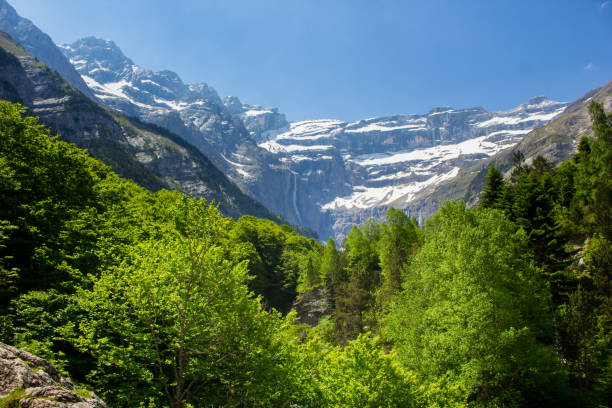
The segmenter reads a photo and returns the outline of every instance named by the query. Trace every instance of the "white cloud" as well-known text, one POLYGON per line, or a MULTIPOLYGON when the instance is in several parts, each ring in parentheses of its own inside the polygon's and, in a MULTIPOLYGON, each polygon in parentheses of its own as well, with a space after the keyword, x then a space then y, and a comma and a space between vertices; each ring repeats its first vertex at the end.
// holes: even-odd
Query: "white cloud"
POLYGON ((593 63, 589 63, 583 68, 586 70, 590 70, 594 68, 594 64, 593 63))
POLYGON ((607 1, 603 1, 600 6, 602 8, 606 8, 610 6, 610 0, 605 0, 607 1))

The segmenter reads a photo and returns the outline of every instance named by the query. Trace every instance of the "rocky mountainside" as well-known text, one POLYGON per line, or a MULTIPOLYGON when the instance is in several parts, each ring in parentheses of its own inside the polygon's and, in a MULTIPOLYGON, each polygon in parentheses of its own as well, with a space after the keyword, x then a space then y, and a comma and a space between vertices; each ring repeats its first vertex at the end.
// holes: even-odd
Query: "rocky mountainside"
POLYGON ((321 183, 331 191, 316 203, 341 224, 335 225, 336 231, 344 230, 343 219, 349 215, 347 226, 362 218, 371 216, 390 206, 406 208, 418 192, 456 176, 461 169, 515 144, 529 131, 545 124, 565 110, 567 104, 551 101, 539 96, 509 111, 501 112, 488 112, 481 108, 462 109, 458 110, 447 107, 435 108, 425 115, 401 115, 363 120, 350 123, 333 120, 306 121, 293 123, 287 128, 267 131, 259 146, 275 154, 292 169, 300 173, 307 184, 320 177, 321 183), (342 175, 328 171, 334 169, 345 169, 342 175))
POLYGON ((61 48, 99 99, 112 108, 171 129, 207 154, 244 190, 292 222, 314 228, 322 239, 331 235, 341 241, 351 224, 370 217, 382 215, 390 205, 405 209, 419 191, 457 176, 459 170, 515 144, 529 131, 548 122, 563 111, 567 104, 538 97, 512 110, 503 112, 488 112, 481 108, 456 110, 448 107, 435 108, 425 115, 401 115, 363 120, 351 123, 334 120, 314 120, 289 123, 277 109, 243 104, 235 96, 222 99, 207 84, 185 85, 173 71, 152 72, 136 65, 111 41, 87 38, 61 48))
POLYGON ((106 404, 92 392, 84 389, 78 389, 69 379, 64 376, 51 364, 45 360, 27 352, 2 343, 0 343, 0 405, 4 407, 45 408, 105 408, 106 404))
POLYGON ((606 111, 612 111, 612 81, 604 86, 590 91, 582 97, 568 105, 566 109, 551 122, 535 129, 528 133, 514 146, 503 150, 488 158, 472 164, 461 169, 456 176, 437 185, 424 189, 417 193, 407 207, 409 212, 422 214, 426 218, 435 212, 441 203, 447 200, 463 200, 472 206, 477 202, 489 167, 493 164, 508 175, 512 167, 512 153, 518 150, 523 153, 528 164, 539 154, 557 164, 568 159, 576 152, 577 145, 581 137, 592 135, 591 120, 588 111, 588 106, 591 100, 602 103, 606 111))
POLYGON ((34 55, 45 64, 56 71, 67 81, 73 86, 90 98, 94 98, 93 94, 73 66, 58 48, 49 36, 44 33, 29 20, 19 16, 13 7, 5 0, 0 0, 0 30, 4 31, 17 41, 29 52, 34 55))
POLYGON ((176 189, 193 196, 217 201, 223 214, 235 217, 248 213, 263 218, 277 218, 259 203, 244 194, 198 150, 166 129, 143 123, 108 109, 94 102, 63 80, 61 76, 46 66, 25 50, 6 33, 0 32, 0 98, 21 103, 29 108, 29 113, 40 117, 41 121, 51 127, 66 140, 88 150, 91 155, 110 165, 115 172, 152 190, 163 188, 176 189))
MULTIPOLYGON (((135 65, 113 42, 90 37, 60 47, 98 98, 107 106, 125 114, 168 129, 197 148, 246 192, 260 201, 273 212, 282 215, 292 223, 305 224, 301 218, 295 214, 289 198, 284 192, 292 190, 294 175, 271 154, 257 145, 241 119, 240 111, 249 111, 237 98, 229 100, 225 105, 214 89, 203 83, 187 85, 172 71, 154 72, 135 65)), ((250 124, 256 129, 258 124, 280 124, 284 121, 267 121, 260 116, 250 124)))

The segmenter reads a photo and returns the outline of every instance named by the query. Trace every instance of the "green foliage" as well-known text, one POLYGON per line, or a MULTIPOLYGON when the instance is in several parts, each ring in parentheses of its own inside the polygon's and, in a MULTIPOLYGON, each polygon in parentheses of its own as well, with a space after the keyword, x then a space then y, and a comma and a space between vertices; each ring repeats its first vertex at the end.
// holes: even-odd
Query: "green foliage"
POLYGON ((299 256, 298 263, 299 273, 298 284, 297 288, 299 294, 323 283, 323 278, 321 275, 321 254, 319 249, 304 252, 299 256))
POLYGON ((270 221, 246 216, 237 221, 223 218, 216 207, 175 192, 161 191, 153 194, 120 177, 73 146, 59 141, 16 105, 0 102, 0 305, 0 338, 44 357, 104 397, 109 406, 308 406, 312 407, 395 406, 453 407, 496 406, 605 406, 612 398, 612 249, 610 231, 612 192, 612 119, 599 104, 591 105, 595 137, 581 139, 577 156, 556 168, 544 158, 535 158, 529 166, 520 152, 515 153, 515 167, 508 182, 491 167, 479 210, 468 210, 462 203, 446 203, 423 231, 400 210, 389 209, 384 223, 372 220, 351 230, 341 248, 330 238, 325 246, 270 221), (313 328, 298 323, 290 308, 297 294, 323 284, 333 310, 313 328))
POLYGON ((330 292, 333 292, 333 288, 337 287, 344 279, 340 264, 340 258, 337 250, 335 241, 330 236, 324 248, 321 263, 321 268, 320 275, 323 276, 326 286, 330 288, 330 292))
MULTIPOLYGON (((95 260, 92 251, 95 244, 95 224, 99 210, 99 197, 94 187, 102 180, 112 175, 107 167, 89 157, 82 151, 71 145, 57 141, 49 136, 49 131, 36 124, 35 118, 22 118, 24 108, 0 101, 0 161, 3 172, 0 184, 2 199, 0 206, 0 220, 11 225, 13 229, 3 240, 4 250, 0 249, 6 269, 19 269, 19 277, 15 282, 19 291, 53 288, 64 290, 64 282, 84 279, 95 260)), ((0 300, 5 306, 10 300, 10 296, 5 295, 0 300)))
POLYGON ((526 400, 544 398, 546 386, 554 384, 556 364, 551 350, 537 340, 549 330, 549 309, 545 287, 538 277, 538 271, 530 263, 526 236, 496 210, 467 211, 462 203, 446 203, 428 225, 424 245, 411 263, 402 294, 393 307, 388 322, 388 337, 394 344, 401 362, 406 368, 415 372, 420 380, 438 387, 440 380, 446 378, 447 385, 459 385, 458 403, 473 401, 486 404, 496 401, 507 406, 515 403, 522 406, 526 400))
POLYGON ((18 402, 25 397, 25 389, 16 389, 6 396, 0 399, 0 408, 21 408, 21 404, 18 402))
POLYGON ((504 184, 503 175, 495 166, 491 166, 488 171, 486 176, 485 185, 482 192, 479 205, 484 208, 502 208, 502 203, 504 184))
POLYGON ((140 243, 120 266, 104 272, 92 290, 79 292, 79 304, 87 313, 87 319, 80 323, 79 348, 94 353, 99 364, 95 373, 89 376, 91 381, 110 391, 104 395, 115 404, 132 405, 149 397, 158 397, 162 390, 170 407, 181 407, 187 402, 200 406, 249 402, 250 397, 261 392, 262 384, 252 377, 256 373, 266 379, 268 353, 272 348, 268 345, 275 329, 276 316, 261 311, 259 301, 248 294, 246 262, 230 262, 223 244, 229 220, 221 217, 215 207, 183 197, 166 210, 173 215, 174 230, 168 230, 162 238, 140 243), (124 377, 121 385, 114 382, 124 377))
MULTIPOLYGON (((250 286, 255 293, 261 294, 268 305, 280 311, 287 312, 297 295, 297 287, 301 272, 308 268, 311 261, 313 268, 319 264, 318 256, 321 246, 313 239, 308 239, 299 235, 288 226, 280 226, 268 220, 259 219, 249 216, 244 216, 235 223, 230 230, 228 239, 231 244, 240 246, 242 253, 236 255, 248 261, 249 274, 253 276, 250 286)), ((318 278, 312 268, 310 279, 318 282, 318 278)), ((301 277, 302 281, 308 277, 301 277)))
POLYGON ((295 384, 294 406, 339 407, 415 407, 414 377, 404 371, 394 360, 394 356, 383 351, 379 339, 364 335, 360 336, 345 347, 331 346, 316 336, 299 345, 289 340, 292 365, 290 370, 291 376, 291 383, 295 384))
POLYGON ((386 222, 382 227, 381 238, 378 246, 380 250, 380 261, 382 272, 382 286, 379 296, 379 303, 382 307, 386 307, 392 297, 400 290, 404 274, 411 255, 416 252, 420 242, 418 227, 414 221, 410 220, 403 211, 391 208, 387 211, 386 218, 386 222))

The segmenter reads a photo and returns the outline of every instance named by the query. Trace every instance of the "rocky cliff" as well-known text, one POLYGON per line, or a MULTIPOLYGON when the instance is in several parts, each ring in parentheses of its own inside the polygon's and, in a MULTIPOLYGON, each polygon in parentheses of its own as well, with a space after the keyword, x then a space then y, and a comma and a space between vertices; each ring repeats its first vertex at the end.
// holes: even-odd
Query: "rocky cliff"
POLYGON ((534 98, 512 110, 501 112, 488 112, 481 108, 459 109, 440 107, 420 115, 400 115, 349 122, 334 120, 312 120, 290 123, 278 109, 245 104, 235 97, 228 97, 221 101, 214 89, 205 84, 185 85, 174 72, 151 72, 136 65, 112 42, 89 37, 61 48, 95 93, 107 106, 169 128, 211 156, 223 171, 248 193, 294 223, 308 226, 316 230, 322 240, 331 235, 341 241, 353 223, 383 215, 388 207, 407 208, 419 192, 455 177, 459 170, 515 144, 528 132, 547 123, 562 112, 567 104, 548 100, 543 97, 534 98))
MULTIPOLYGON (((235 98, 224 103, 213 88, 204 83, 186 85, 175 72, 167 71, 154 72, 138 66, 122 52, 114 42, 90 37, 60 47, 95 94, 106 106, 123 113, 168 129, 194 146, 212 160, 214 164, 244 191, 261 202, 272 211, 282 215, 292 223, 303 224, 302 219, 293 212, 291 197, 286 194, 292 190, 295 175, 265 149, 260 148, 244 125, 240 112, 250 110, 235 98)), ((266 119, 265 115, 256 116, 245 113, 245 117, 254 117, 250 123, 254 128, 282 124, 283 120, 266 119)))
POLYGON ((2 343, 0 343, 0 405, 8 407, 39 408, 106 408, 106 404, 92 392, 75 386, 72 381, 64 376, 51 364, 45 360, 27 352, 2 343))

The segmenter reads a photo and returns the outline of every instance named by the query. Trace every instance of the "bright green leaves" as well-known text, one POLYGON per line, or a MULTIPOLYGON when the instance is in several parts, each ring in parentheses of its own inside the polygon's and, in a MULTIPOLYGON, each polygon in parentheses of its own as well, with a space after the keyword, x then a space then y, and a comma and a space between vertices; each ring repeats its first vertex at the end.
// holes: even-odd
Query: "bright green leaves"
POLYGON ((91 381, 108 381, 113 371, 136 377, 128 386, 139 392, 128 393, 120 387, 114 389, 107 383, 99 384, 107 389, 110 400, 123 404, 136 404, 137 399, 123 401, 130 395, 139 398, 148 394, 148 386, 163 392, 170 407, 180 407, 186 402, 211 405, 225 401, 225 392, 232 388, 231 399, 241 399, 257 381, 253 378, 245 379, 244 374, 261 367, 270 343, 277 317, 262 311, 258 299, 252 297, 246 285, 248 277, 246 263, 229 260, 224 244, 229 220, 221 217, 216 208, 203 202, 180 197, 168 211, 173 217, 174 231, 168 231, 161 239, 145 241, 137 245, 130 256, 119 266, 104 272, 91 292, 79 292, 80 305, 88 312, 88 318, 81 322, 79 342, 83 350, 94 354, 98 362, 98 372, 90 377, 91 381))
POLYGON ((402 293, 397 299, 388 319, 387 337, 393 341, 399 358, 408 370, 412 370, 424 381, 436 386, 441 378, 447 378, 453 384, 459 384, 464 391, 459 402, 474 400, 492 401, 495 397, 504 402, 507 392, 519 392, 531 373, 542 368, 531 365, 532 359, 525 353, 544 353, 546 364, 553 364, 552 354, 535 340, 548 329, 548 311, 546 291, 529 259, 526 237, 498 211, 467 211, 462 203, 446 203, 428 225, 424 244, 409 267, 402 293))

